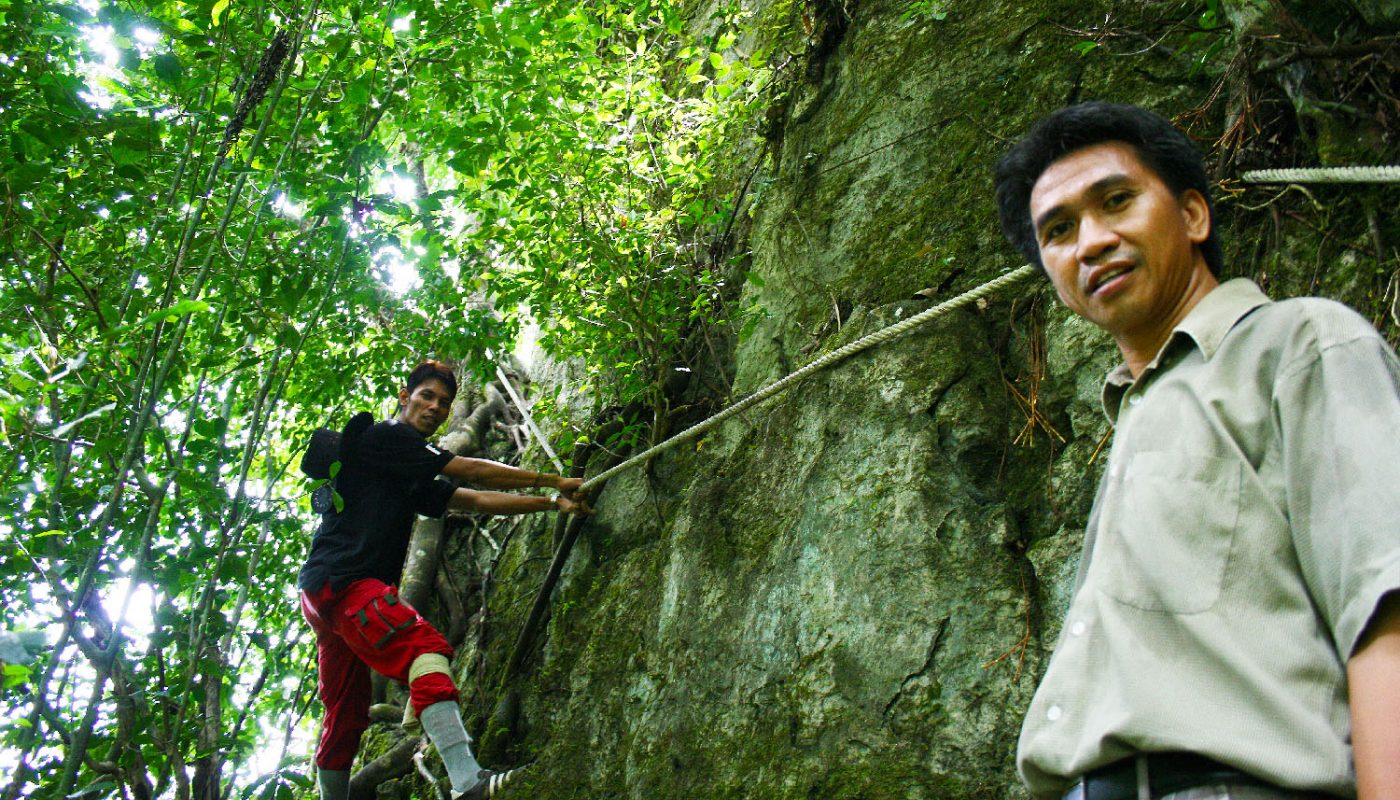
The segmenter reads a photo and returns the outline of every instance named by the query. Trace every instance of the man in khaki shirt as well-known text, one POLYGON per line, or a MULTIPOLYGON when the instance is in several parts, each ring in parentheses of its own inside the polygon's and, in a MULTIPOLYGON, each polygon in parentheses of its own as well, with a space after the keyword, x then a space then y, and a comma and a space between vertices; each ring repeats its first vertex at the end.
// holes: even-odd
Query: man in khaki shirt
POLYGON ((1113 335, 1124 360, 1104 384, 1104 408, 1115 425, 1115 440, 1089 522, 1076 590, 1059 642, 1023 725, 1018 755, 1020 773, 1035 797, 1073 800, 1350 797, 1400 799, 1400 360, 1366 321, 1340 304, 1310 297, 1273 303, 1249 280, 1217 281, 1221 260, 1203 161, 1193 145, 1165 119, 1136 107, 1088 102, 1061 110, 1038 123, 997 165, 997 192, 1003 228, 1012 244, 1046 272, 1066 306, 1113 335))

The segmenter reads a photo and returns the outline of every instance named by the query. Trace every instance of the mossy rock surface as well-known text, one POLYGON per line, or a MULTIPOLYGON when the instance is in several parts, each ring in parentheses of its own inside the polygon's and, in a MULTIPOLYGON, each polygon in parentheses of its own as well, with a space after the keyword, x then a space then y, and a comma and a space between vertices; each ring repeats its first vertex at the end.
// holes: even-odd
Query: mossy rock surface
MULTIPOLYGON (((1020 723, 1068 605, 1082 534, 1110 429, 1099 405, 1099 381, 1117 359, 1110 339, 1061 308, 1046 284, 1031 282, 811 378, 767 404, 609 484, 554 593, 548 627, 520 683, 517 728, 481 737, 491 759, 536 762, 509 796, 563 798, 909 798, 1023 798, 1012 764, 1020 723)), ((992 166, 1012 138, 1037 117, 1067 102, 1093 97, 1141 103, 1189 123, 1208 148, 1233 123, 1218 71, 1200 70, 1193 47, 1223 41, 1212 63, 1229 64, 1234 48, 1259 47, 1244 29, 1277 30, 1271 4, 1225 3, 1238 28, 1192 46, 1180 37, 1149 47, 1164 26, 1196 22, 1205 3, 1039 1, 970 4, 818 0, 815 31, 801 30, 803 6, 764 4, 751 39, 779 41, 804 63, 789 74, 780 126, 759 182, 764 188, 738 244, 756 275, 745 296, 768 313, 728 353, 737 398, 849 341, 929 307, 919 289, 947 298, 1020 264, 1001 240, 990 191, 992 166)), ((1249 275, 1277 294, 1319 293, 1351 302, 1394 339, 1396 257, 1395 189, 1293 189, 1234 186, 1217 207, 1233 275, 1249 275)), ((548 561, 552 536, 541 523, 512 537, 497 567, 484 652, 487 675, 498 676, 548 561)), ((1275 76, 1255 76, 1282 120, 1278 141, 1254 141, 1249 158, 1317 159, 1275 76)), ((501 688, 490 682, 467 702, 473 731, 482 735, 501 688)), ((1333 32, 1363 35, 1352 7, 1333 32)))

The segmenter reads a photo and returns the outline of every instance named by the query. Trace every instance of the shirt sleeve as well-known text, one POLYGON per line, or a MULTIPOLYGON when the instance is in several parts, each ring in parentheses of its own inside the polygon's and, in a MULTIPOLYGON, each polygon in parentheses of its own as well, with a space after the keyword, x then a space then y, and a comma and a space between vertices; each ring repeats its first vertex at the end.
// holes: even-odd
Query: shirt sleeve
POLYGON ((442 517, 446 510, 456 487, 446 479, 437 479, 426 482, 417 488, 411 498, 411 503, 416 514, 435 518, 442 517))
POLYGON ((1340 659, 1348 660, 1384 593, 1400 588, 1400 365, 1394 353, 1364 320, 1348 310, 1312 319, 1311 339, 1282 366, 1275 388, 1273 413, 1281 437, 1286 481, 1287 509, 1299 565, 1313 600, 1329 628, 1340 659))
POLYGON ((360 442, 356 457, 360 463, 371 465, 407 479, 418 481, 429 481, 438 475, 454 456, 452 452, 429 443, 416 431, 405 425, 389 423, 380 423, 366 433, 360 442))

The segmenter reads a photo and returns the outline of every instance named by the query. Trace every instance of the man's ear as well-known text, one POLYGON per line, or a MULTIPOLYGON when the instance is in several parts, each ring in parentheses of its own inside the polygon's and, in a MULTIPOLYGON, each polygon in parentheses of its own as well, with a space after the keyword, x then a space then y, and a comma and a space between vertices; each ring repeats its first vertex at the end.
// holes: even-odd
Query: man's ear
POLYGON ((1197 189, 1186 189, 1178 199, 1181 208, 1189 239, 1196 245, 1203 244, 1210 236, 1212 223, 1209 206, 1204 196, 1197 189))
POLYGON ((410 394, 407 388, 401 388, 398 394, 398 400, 399 410, 401 411, 405 408, 410 396, 410 394))

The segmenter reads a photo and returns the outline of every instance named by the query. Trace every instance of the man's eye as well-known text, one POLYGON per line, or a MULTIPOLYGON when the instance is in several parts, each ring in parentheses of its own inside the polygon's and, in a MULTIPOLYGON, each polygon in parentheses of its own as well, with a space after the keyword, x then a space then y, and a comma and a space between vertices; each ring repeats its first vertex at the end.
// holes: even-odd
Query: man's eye
POLYGON ((1111 209, 1116 209, 1126 205, 1131 198, 1131 194, 1124 192, 1120 192, 1109 195, 1105 201, 1105 207, 1111 209))
POLYGON ((1045 228, 1042 233, 1043 238, 1047 241, 1055 240, 1068 233, 1071 227, 1070 223, 1066 221, 1059 221, 1053 223, 1045 228))

